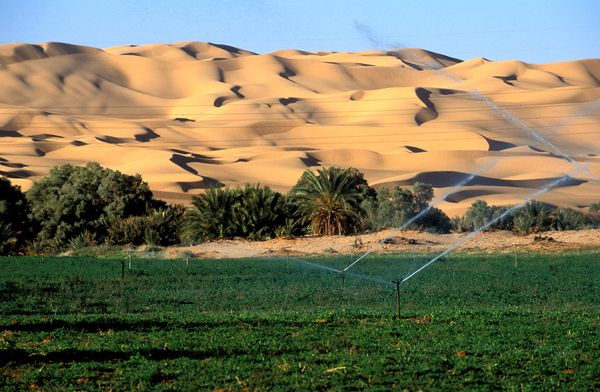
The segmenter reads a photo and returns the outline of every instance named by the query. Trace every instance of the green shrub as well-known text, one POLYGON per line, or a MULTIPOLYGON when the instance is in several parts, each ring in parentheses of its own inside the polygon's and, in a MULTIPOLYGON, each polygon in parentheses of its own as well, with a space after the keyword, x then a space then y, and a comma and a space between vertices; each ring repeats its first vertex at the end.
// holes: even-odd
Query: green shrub
POLYGON ((247 184, 242 188, 220 188, 207 190, 204 194, 193 197, 192 201, 193 207, 186 212, 183 222, 182 239, 189 244, 207 240, 238 237, 242 237, 252 240, 265 240, 281 235, 296 235, 302 233, 303 225, 299 223, 297 210, 287 197, 264 186, 247 184))
POLYGON ((600 202, 597 202, 592 204, 588 207, 589 212, 594 213, 600 212, 600 202))
POLYGON ((587 217, 583 213, 570 209, 563 208, 559 208, 552 212, 551 221, 551 228, 558 231, 565 230, 575 230, 582 229, 586 228, 589 222, 587 217))
POLYGON ((430 232, 437 233, 448 233, 452 228, 451 220, 443 211, 437 208, 433 207, 428 210, 421 218, 417 219, 416 224, 419 228, 430 232))
POLYGON ((75 251, 91 247, 97 245, 96 239, 96 235, 88 231, 84 231, 84 232, 73 238, 69 241, 69 245, 70 249, 75 251))
POLYGON ((497 219, 510 207, 503 207, 488 205, 484 200, 476 200, 470 206, 461 220, 455 220, 454 225, 456 231, 473 231, 479 229, 491 222, 496 221, 485 230, 510 230, 513 228, 512 215, 510 214, 500 219, 497 219))
POLYGON ((49 175, 34 185, 26 194, 31 206, 31 218, 41 226, 37 238, 54 238, 60 246, 64 246, 71 239, 86 231, 95 233, 102 238, 106 231, 106 223, 132 216, 143 215, 153 208, 165 204, 154 199, 148 186, 139 175, 131 176, 102 167, 96 163, 90 163, 83 167, 67 165, 54 168, 50 171, 49 175))
POLYGON ((144 234, 145 243, 149 245, 165 246, 174 245, 180 243, 180 232, 185 212, 185 207, 178 205, 173 205, 153 211, 148 215, 142 218, 145 225, 144 234))
POLYGON ((184 226, 182 234, 185 242, 194 243, 212 239, 229 238, 236 236, 238 230, 235 219, 235 211, 238 207, 241 197, 239 189, 219 188, 213 188, 200 195, 192 197, 192 203, 193 207, 187 210, 184 219, 184 226))
POLYGON ((133 216, 131 217, 111 220, 107 225, 107 232, 105 242, 110 244, 121 245, 131 244, 134 245, 142 245, 145 241, 145 217, 133 216))
POLYGON ((25 195, 21 192, 20 187, 12 185, 8 179, 0 177, 0 255, 14 253, 23 250, 26 242, 32 238, 32 231, 31 222, 28 217, 29 207, 25 195))
POLYGON ((476 200, 468 209, 465 214, 465 223, 469 230, 473 230, 481 227, 490 222, 494 219, 495 211, 494 207, 488 205, 486 201, 480 200, 476 200))
MULTIPOLYGON (((380 188, 377 192, 377 196, 376 200, 368 199, 363 204, 363 208, 366 210, 367 220, 365 227, 372 230, 380 230, 392 227, 399 227, 403 225, 412 218, 427 208, 433 197, 433 189, 431 185, 416 182, 411 189, 405 188, 401 188, 397 186, 391 189, 386 187, 380 188)), ((451 222, 447 215, 437 208, 431 208, 425 214, 410 225, 409 228, 416 229, 423 229, 435 232, 445 233, 449 231, 451 227, 451 222)))
POLYGON ((107 224, 107 231, 106 242, 118 245, 140 245, 145 244, 159 246, 166 246, 180 243, 180 237, 179 233, 182 223, 185 210, 182 206, 175 205, 152 211, 146 216, 136 216, 120 219, 114 219, 107 224))
POLYGON ((516 211, 513 217, 513 228, 515 232, 522 235, 526 235, 537 232, 546 231, 551 228, 551 209, 545 204, 538 201, 532 200, 516 211))
POLYGON ((471 230, 471 227, 467 223, 465 216, 455 216, 450 219, 451 225, 452 230, 456 232, 467 232, 471 230))
POLYGON ((285 199, 281 193, 274 191, 267 187, 246 184, 240 191, 240 199, 235 212, 235 217, 238 227, 237 234, 242 237, 252 240, 267 240, 275 237, 277 229, 285 225, 286 212, 285 199))

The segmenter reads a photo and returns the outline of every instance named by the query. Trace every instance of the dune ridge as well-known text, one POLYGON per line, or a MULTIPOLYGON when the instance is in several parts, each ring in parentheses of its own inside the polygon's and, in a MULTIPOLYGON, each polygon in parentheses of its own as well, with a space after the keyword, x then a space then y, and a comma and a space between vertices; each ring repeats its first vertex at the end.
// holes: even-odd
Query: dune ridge
MULTIPOLYGON (((498 157, 497 163, 439 207, 451 215, 462 213, 474 199, 482 198, 496 204, 511 204, 541 185, 573 170, 573 166, 468 93, 475 89, 499 106, 503 106, 565 152, 588 167, 593 176, 600 176, 600 58, 547 64, 530 64, 519 61, 493 61, 477 57, 466 61, 420 49, 355 52, 310 52, 286 49, 263 55, 225 45, 203 42, 122 46, 103 49, 52 42, 41 44, 0 44, 0 167, 0 174, 27 189, 54 166, 66 163, 83 164, 91 160, 126 173, 140 173, 160 198, 187 204, 192 196, 209 187, 257 182, 281 191, 289 189, 305 169, 331 165, 357 167, 374 186, 405 185, 417 181, 431 182, 439 195, 479 166, 498 157)), ((585 173, 574 173, 563 186, 544 195, 541 199, 560 206, 582 208, 600 199, 600 182, 585 173)))

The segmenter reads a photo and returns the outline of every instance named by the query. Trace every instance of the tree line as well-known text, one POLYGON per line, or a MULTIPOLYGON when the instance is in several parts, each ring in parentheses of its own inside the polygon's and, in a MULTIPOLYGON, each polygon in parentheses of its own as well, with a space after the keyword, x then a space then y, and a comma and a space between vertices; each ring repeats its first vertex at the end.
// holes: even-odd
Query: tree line
MULTIPOLYGON (((103 167, 95 162, 82 167, 65 165, 53 168, 49 174, 25 193, 5 178, 0 178, 0 254, 32 254, 55 253, 68 248, 78 248, 104 244, 117 245, 159 245, 194 244, 209 240, 239 237, 259 241, 273 238, 309 235, 352 235, 401 226, 429 206, 433 198, 432 185, 416 183, 410 187, 384 187, 376 190, 370 186, 361 172, 353 168, 326 167, 313 172, 307 169, 288 193, 281 193, 262 185, 250 184, 235 188, 214 188, 192 198, 192 206, 170 205, 154 197, 147 183, 138 175, 131 176, 103 167)), ((551 230, 568 230, 596 226, 600 223, 600 202, 591 205, 587 214, 570 209, 558 208, 532 200, 523 207, 492 225, 491 230, 511 230, 521 234, 551 230)), ((476 200, 463 216, 450 219, 443 211, 433 207, 412 223, 409 228, 441 233, 475 230, 499 216, 508 208, 488 205, 485 201, 476 200)))

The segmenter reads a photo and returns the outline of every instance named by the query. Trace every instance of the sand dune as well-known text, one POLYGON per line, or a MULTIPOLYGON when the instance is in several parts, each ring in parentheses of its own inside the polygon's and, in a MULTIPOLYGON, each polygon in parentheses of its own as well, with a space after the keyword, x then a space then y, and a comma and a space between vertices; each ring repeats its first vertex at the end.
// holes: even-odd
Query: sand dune
POLYGON ((58 43, 0 45, 0 169, 0 173, 27 189, 57 164, 95 162, 128 173, 141 173, 158 196, 174 202, 189 202, 191 196, 208 187, 258 182, 285 192, 306 169, 330 165, 358 167, 375 186, 406 185, 418 180, 432 183, 439 195, 481 165, 495 163, 440 206, 451 215, 461 213, 478 197, 496 204, 512 204, 546 183, 569 172, 571 179, 540 199, 562 206, 583 208, 600 199, 600 115, 600 58, 539 65, 514 60, 497 62, 477 57, 466 61, 419 49, 349 53, 282 50, 264 55, 228 46, 202 42, 182 42, 170 44, 133 45, 102 49, 58 43), (547 145, 490 107, 494 104, 504 108, 581 164, 587 166, 592 175, 579 171, 547 145), (471 93, 475 90, 490 100, 487 104, 471 93))

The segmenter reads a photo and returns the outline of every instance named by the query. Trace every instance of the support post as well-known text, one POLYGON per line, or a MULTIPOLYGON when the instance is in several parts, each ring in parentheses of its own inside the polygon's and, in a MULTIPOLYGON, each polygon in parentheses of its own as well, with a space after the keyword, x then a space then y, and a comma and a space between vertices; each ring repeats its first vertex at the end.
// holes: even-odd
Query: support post
POLYGON ((124 279, 125 273, 125 262, 123 261, 121 261, 121 279, 124 279))
POLYGON ((396 316, 397 320, 400 320, 401 318, 400 296, 400 284, 403 282, 400 280, 396 280, 391 283, 394 283, 396 286, 396 305, 397 314, 396 316))

